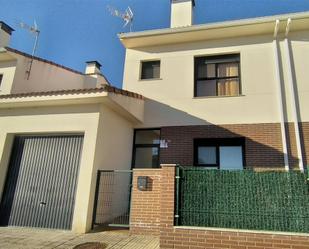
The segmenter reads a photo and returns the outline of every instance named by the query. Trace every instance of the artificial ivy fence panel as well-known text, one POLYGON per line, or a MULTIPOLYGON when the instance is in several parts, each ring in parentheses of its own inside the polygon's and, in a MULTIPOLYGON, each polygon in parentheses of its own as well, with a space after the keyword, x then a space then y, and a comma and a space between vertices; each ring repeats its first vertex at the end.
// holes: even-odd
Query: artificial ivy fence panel
POLYGON ((177 220, 177 225, 186 226, 195 226, 242 229, 296 232, 309 232, 309 194, 306 174, 299 172, 272 172, 236 171, 212 170, 180 167, 179 172, 180 178, 178 183, 176 213, 180 216, 177 220))

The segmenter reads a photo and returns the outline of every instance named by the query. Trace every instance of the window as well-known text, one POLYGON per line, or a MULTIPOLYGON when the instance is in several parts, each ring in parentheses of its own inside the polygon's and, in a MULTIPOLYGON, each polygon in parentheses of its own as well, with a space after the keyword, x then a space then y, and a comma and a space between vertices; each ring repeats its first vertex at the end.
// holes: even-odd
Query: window
POLYGON ((244 165, 244 150, 245 138, 233 138, 223 139, 194 139, 194 165, 197 166, 216 168, 234 170, 239 169, 243 169, 244 165))
POLYGON ((211 56, 203 57, 195 57, 195 97, 208 96, 236 96, 240 94, 240 58, 239 54, 237 55, 211 56))
POLYGON ((141 78, 142 80, 149 79, 159 79, 160 77, 160 61, 158 60, 156 61, 147 61, 141 62, 141 78))
POLYGON ((145 129, 141 130, 135 130, 133 156, 132 168, 158 168, 159 166, 160 140, 160 129, 145 129))
POLYGON ((3 77, 3 74, 0 74, 0 88, 1 86, 2 81, 3 77))

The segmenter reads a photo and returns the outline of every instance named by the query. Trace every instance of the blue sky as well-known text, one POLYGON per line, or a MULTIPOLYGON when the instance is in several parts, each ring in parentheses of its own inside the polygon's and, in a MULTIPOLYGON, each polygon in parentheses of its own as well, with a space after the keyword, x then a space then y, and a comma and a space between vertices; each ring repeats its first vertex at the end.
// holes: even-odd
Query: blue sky
MULTIPOLYGON (((81 71, 85 69, 85 61, 92 60, 97 60, 103 65, 102 70, 114 86, 121 87, 122 82, 125 51, 117 37, 117 33, 128 31, 122 28, 123 24, 121 20, 110 15, 107 9, 109 4, 123 11, 129 5, 133 9, 135 16, 133 31, 138 31, 159 28, 169 28, 170 12, 170 0, 0 0, 0 20, 4 21, 15 29, 10 46, 17 49, 30 53, 32 49, 34 38, 25 31, 18 28, 17 22, 22 21, 31 24, 35 18, 41 31, 37 56, 42 57, 81 71)), ((196 0, 195 19, 196 24, 278 14, 303 11, 309 11, 309 0, 196 0)))

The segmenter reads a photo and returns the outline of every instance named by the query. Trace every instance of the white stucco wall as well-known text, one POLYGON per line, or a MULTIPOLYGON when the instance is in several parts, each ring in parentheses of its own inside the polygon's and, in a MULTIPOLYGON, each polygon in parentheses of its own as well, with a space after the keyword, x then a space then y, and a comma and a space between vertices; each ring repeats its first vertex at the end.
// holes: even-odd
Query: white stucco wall
POLYGON ((16 134, 84 134, 84 141, 77 187, 76 198, 73 220, 73 230, 79 232, 85 232, 87 228, 85 224, 89 223, 87 214, 92 204, 88 201, 91 188, 93 169, 95 154, 97 134, 98 124, 100 114, 98 105, 90 105, 86 106, 80 106, 32 108, 0 110, 0 193, 2 193, 4 185, 7 168, 13 139, 11 138, 16 134))
POLYGON ((90 230, 91 225, 97 174, 97 169, 130 169, 131 163, 133 136, 133 124, 124 116, 117 113, 102 103, 93 104, 86 104, 64 105, 45 107, 12 108, 8 109, 0 108, 0 200, 3 189, 14 136, 18 134, 84 134, 84 141, 79 173, 72 229, 76 232, 85 232, 90 230))
POLYGON ((9 94, 11 90, 12 85, 14 80, 16 69, 17 60, 10 60, 6 61, 0 61, 0 74, 4 75, 0 86, 0 94, 9 94))
POLYGON ((30 59, 21 55, 15 54, 18 59, 16 74, 12 88, 11 93, 18 93, 36 91, 34 92, 43 91, 57 90, 68 89, 79 89, 84 88, 84 76, 50 64, 37 60, 33 60, 33 63, 29 80, 27 80, 27 76, 26 72, 29 67, 30 59))
MULTIPOLYGON (((269 36, 256 36, 219 40, 212 40, 203 42, 189 43, 131 49, 127 49, 124 74, 124 89, 142 94, 152 100, 146 100, 145 107, 145 119, 144 126, 194 125, 201 124, 226 124, 249 123, 262 123, 279 122, 279 117, 277 97, 277 84, 275 74, 273 39, 270 34, 269 36), (236 97, 206 97, 194 98, 194 56, 240 53, 241 61, 241 82, 242 96, 236 97), (140 61, 149 59, 161 59, 161 80, 151 80, 143 81, 139 80, 140 61)), ((303 70, 306 65, 305 60, 309 44, 308 39, 308 32, 291 33, 298 82, 301 93, 302 113, 303 121, 309 121, 309 112, 304 108, 309 102, 306 91, 309 74, 308 70, 303 70)))
MULTIPOLYGON (((292 60, 295 66, 294 66, 293 70, 295 78, 294 77, 295 82, 298 92, 297 92, 300 109, 300 115, 301 121, 305 122, 309 121, 309 108, 308 110, 309 102, 309 59, 308 61, 309 55, 309 27, 308 31, 293 33, 290 35, 291 41, 291 50, 292 60)), ((285 88, 288 95, 290 92, 290 88, 285 88)), ((285 78, 287 81, 287 76, 285 72, 285 78)))

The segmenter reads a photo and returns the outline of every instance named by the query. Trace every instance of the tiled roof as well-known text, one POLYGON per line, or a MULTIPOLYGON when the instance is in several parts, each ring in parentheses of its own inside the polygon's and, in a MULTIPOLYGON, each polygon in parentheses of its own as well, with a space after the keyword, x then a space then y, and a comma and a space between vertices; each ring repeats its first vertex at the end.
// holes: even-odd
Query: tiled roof
POLYGON ((5 47, 5 48, 7 51, 15 53, 21 55, 25 57, 32 58, 35 60, 41 61, 42 62, 47 63, 54 66, 64 69, 77 74, 84 75, 86 75, 83 73, 73 69, 56 63, 52 61, 47 60, 39 57, 33 56, 24 52, 20 51, 10 47, 5 47))
POLYGON ((143 100, 144 98, 142 95, 132 92, 124 90, 114 87, 108 85, 104 85, 104 86, 97 88, 79 89, 59 90, 51 91, 39 92, 19 93, 14 94, 0 95, 0 99, 6 99, 19 98, 32 97, 51 96, 75 94, 81 94, 94 93, 107 92, 119 94, 126 96, 143 100))

